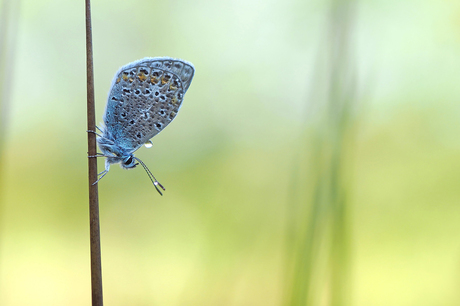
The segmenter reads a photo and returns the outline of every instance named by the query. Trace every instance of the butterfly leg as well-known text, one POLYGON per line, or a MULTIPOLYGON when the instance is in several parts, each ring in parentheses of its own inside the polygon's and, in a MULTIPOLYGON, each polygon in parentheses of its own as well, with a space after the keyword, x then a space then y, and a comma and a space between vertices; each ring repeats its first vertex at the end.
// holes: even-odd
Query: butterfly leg
MULTIPOLYGON (((114 144, 113 140, 107 138, 103 136, 92 130, 87 130, 88 133, 92 133, 98 136, 99 138, 104 139, 105 139, 105 141, 111 144, 114 144)), ((96 126, 98 130, 99 129, 102 133, 101 129, 96 126)))
POLYGON ((96 155, 89 155, 88 158, 103 157, 110 157, 108 156, 107 156, 101 153, 96 153, 96 155))
POLYGON ((91 185, 94 185, 98 183, 109 171, 110 165, 110 164, 106 159, 105 170, 97 174, 99 175, 97 176, 101 176, 91 185))
MULTIPOLYGON (((96 155, 89 155, 88 158, 107 157, 101 153, 96 153, 96 155)), ((98 177, 100 175, 103 174, 97 181, 92 184, 93 185, 95 185, 108 171, 109 170, 106 170, 102 171, 103 172, 97 174, 98 177)))
POLYGON ((97 174, 99 175, 97 176, 102 175, 91 185, 94 185, 98 183, 108 172, 109 171, 105 170, 103 171, 97 174))
POLYGON ((103 136, 92 130, 87 130, 88 133, 92 133, 102 138, 103 138, 103 136))

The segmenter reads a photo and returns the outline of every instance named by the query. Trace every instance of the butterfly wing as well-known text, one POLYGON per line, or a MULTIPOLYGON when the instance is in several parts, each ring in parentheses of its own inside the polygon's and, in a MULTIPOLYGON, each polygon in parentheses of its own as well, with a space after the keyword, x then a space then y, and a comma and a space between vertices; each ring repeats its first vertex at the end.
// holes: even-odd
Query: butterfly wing
POLYGON ((127 150, 133 152, 165 128, 176 116, 181 106, 185 94, 191 83, 194 73, 194 65, 184 60, 165 57, 157 57, 155 58, 145 58, 124 66, 116 73, 110 90, 104 118, 105 127, 109 135, 111 135, 116 143, 127 150))

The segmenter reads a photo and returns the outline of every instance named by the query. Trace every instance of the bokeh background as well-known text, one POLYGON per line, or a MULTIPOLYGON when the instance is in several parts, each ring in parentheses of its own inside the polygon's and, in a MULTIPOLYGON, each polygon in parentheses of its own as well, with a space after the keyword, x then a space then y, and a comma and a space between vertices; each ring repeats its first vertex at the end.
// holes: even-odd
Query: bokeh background
MULTIPOLYGON (((124 1, 92 0, 92 5, 97 121, 101 121, 112 76, 123 64, 148 56, 172 56, 193 62, 197 72, 176 121, 153 139, 154 147, 136 152, 166 188, 165 196, 159 196, 141 168, 126 172, 115 165, 99 185, 104 297, 106 305, 460 305, 460 138, 460 83, 460 2, 452 0, 326 1, 275 0, 215 1, 124 1)), ((1 5, 0 68, 1 109, 0 156, 0 305, 90 305, 90 279, 86 114, 84 1, 3 0, 1 5)))

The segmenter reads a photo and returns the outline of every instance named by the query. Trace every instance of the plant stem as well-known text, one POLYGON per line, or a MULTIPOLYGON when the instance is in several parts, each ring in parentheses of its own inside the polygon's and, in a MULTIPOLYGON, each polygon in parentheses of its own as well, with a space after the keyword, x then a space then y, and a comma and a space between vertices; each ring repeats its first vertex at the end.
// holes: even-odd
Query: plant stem
MULTIPOLYGON (((100 238, 99 213, 98 196, 98 184, 92 185, 97 179, 97 158, 88 158, 89 196, 90 224, 90 238, 91 260, 91 275, 92 297, 92 306, 103 306, 102 282, 101 261, 100 238)), ((85 0, 86 12, 86 44, 87 66, 87 118, 88 130, 95 131, 95 116, 94 93, 93 59, 92 44, 91 12, 90 7, 90 0, 85 0)), ((96 156, 96 135, 93 133, 88 133, 88 156, 96 156)))

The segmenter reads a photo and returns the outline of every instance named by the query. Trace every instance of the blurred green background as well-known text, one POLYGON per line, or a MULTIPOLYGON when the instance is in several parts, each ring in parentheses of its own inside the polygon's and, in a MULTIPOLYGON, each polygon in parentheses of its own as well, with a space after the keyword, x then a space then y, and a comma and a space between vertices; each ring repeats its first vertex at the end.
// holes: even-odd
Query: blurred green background
MULTIPOLYGON (((183 58, 195 64, 196 74, 177 119, 153 140, 153 149, 140 148, 137 154, 166 188, 165 196, 159 196, 141 168, 125 172, 115 165, 99 185, 104 299, 108 305, 460 305, 460 142, 459 138, 460 94, 460 1, 437 1, 250 1, 93 1, 92 7, 97 122, 101 122, 111 79, 119 67, 142 57, 167 56, 183 58)), ((2 0, 1 64, 0 197, 0 305, 90 305, 90 279, 87 159, 84 1, 2 0)))

